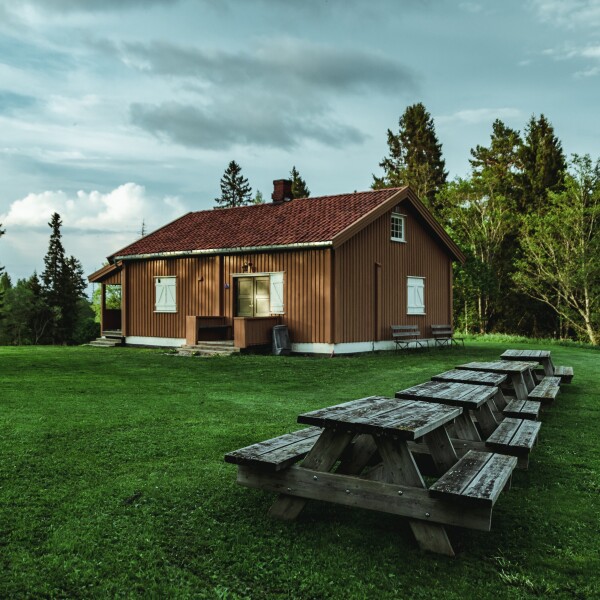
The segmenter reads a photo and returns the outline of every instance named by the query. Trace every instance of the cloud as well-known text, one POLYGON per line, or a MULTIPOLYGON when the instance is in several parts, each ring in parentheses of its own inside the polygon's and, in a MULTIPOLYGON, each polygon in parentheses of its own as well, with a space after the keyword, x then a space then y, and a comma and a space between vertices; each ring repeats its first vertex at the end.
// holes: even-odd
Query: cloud
POLYGON ((10 0, 0 0, 0 8, 10 13, 27 16, 34 11, 39 11, 45 13, 72 13, 95 12, 106 12, 116 10, 125 10, 139 8, 143 8, 154 5, 171 5, 177 3, 179 0, 66 0, 21 0, 18 4, 10 0))
POLYGON ((12 203, 6 214, 0 215, 0 220, 7 229, 45 229, 52 214, 56 211, 61 215, 65 228, 72 230, 89 231, 131 232, 137 230, 144 218, 149 226, 157 227, 160 223, 152 223, 153 215, 158 215, 161 222, 169 220, 181 215, 185 210, 177 198, 168 197, 157 199, 148 196, 144 187, 133 183, 126 183, 107 193, 96 191, 86 192, 80 191, 72 196, 61 191, 46 191, 39 193, 32 193, 12 203))
MULTIPOLYGON (((542 54, 551 58, 556 61, 579 60, 580 62, 585 61, 589 63, 589 61, 595 61, 600 63, 600 45, 597 44, 585 46, 575 46, 571 44, 566 44, 559 48, 549 48, 544 50, 542 54)), ((583 69, 577 70, 574 74, 575 77, 590 77, 600 74, 600 65, 592 65, 583 69)))
POLYGON ((522 117, 522 112, 515 108, 505 107, 503 108, 490 108, 468 109, 458 111, 450 115, 444 115, 435 117, 436 122, 440 124, 447 124, 460 123, 470 125, 484 123, 490 123, 497 119, 513 119, 522 117))
POLYGON ((578 27, 595 28, 600 27, 600 0, 530 0, 530 4, 541 20, 545 22, 549 22, 558 26, 565 27, 571 29, 578 27))
POLYGON ((285 38, 257 45, 250 51, 210 51, 190 46, 185 47, 163 42, 147 44, 131 43, 104 48, 116 53, 129 68, 161 78, 180 81, 180 90, 194 94, 193 102, 172 100, 158 104, 133 103, 130 108, 130 117, 133 124, 157 136, 186 146, 218 150, 227 149, 235 145, 245 145, 289 149, 309 140, 335 147, 363 142, 367 137, 352 124, 345 124, 333 114, 332 103, 342 95, 370 95, 414 91, 417 77, 400 62, 378 53, 285 38))
POLYGON ((37 98, 30 96, 21 94, 6 90, 0 90, 0 113, 5 115, 13 113, 23 109, 27 109, 31 108, 37 104, 37 98))

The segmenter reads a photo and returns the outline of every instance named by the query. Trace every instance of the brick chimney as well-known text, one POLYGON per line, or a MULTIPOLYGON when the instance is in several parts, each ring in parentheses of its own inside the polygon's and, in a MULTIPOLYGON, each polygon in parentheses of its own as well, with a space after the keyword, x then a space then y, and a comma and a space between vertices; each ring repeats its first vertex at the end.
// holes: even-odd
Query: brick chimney
POLYGON ((272 194, 272 199, 274 204, 283 203, 281 202, 292 200, 292 181, 284 179, 273 180, 274 190, 272 194))

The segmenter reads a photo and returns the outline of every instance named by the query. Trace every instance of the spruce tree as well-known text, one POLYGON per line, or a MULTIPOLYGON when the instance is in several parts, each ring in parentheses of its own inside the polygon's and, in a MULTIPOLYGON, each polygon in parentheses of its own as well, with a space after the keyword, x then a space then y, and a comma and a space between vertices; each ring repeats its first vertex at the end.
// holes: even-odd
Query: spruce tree
POLYGON ((384 175, 380 177, 374 176, 373 189, 410 185, 420 199, 434 209, 437 209, 436 196, 446 182, 448 174, 445 170, 445 162, 442 156, 442 147, 436 135, 433 119, 421 102, 408 107, 399 120, 399 130, 397 134, 388 129, 387 138, 389 153, 378 165, 384 169, 384 175))
POLYGON ((85 286, 83 275, 83 269, 79 261, 72 256, 67 258, 63 247, 61 229, 62 223, 59 213, 54 213, 49 224, 52 230, 50 238, 48 251, 44 259, 45 268, 42 274, 42 282, 45 302, 55 316, 49 330, 53 343, 68 343, 72 341, 74 332, 77 322, 77 305, 84 294, 85 286))
POLYGON ((520 206, 521 210, 526 213, 539 210, 546 202, 548 192, 561 192, 564 188, 564 178, 567 166, 565 157, 560 140, 558 139, 550 122, 542 113, 537 121, 533 115, 527 124, 523 141, 520 151, 520 158, 522 170, 521 181, 523 196, 520 206))
POLYGON ((292 182, 292 198, 306 198, 310 196, 310 191, 306 184, 305 180, 301 177, 295 166, 293 166, 290 174, 292 182))
MULTIPOLYGON (((0 282, 0 320, 2 317, 3 309, 3 302, 4 288, 0 282)), ((9 277, 5 272, 5 268, 0 264, 0 278, 9 277)), ((2 225, 0 222, 0 237, 4 236, 5 230, 2 229, 2 225)), ((9 287, 10 285, 10 278, 8 278, 9 287)))
POLYGON ((223 175, 220 182, 221 192, 221 197, 215 198, 215 202, 222 208, 230 208, 247 205, 252 203, 251 197, 252 191, 247 179, 241 174, 241 168, 235 161, 231 161, 228 166, 223 175))

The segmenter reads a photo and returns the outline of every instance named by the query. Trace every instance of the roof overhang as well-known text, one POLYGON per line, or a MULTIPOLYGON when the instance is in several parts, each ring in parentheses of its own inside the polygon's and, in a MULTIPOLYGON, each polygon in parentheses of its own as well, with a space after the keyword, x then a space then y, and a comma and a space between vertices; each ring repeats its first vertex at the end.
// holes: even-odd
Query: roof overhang
POLYGON ((120 272, 122 268, 122 261, 119 261, 112 264, 105 265, 100 269, 88 276, 89 282, 96 283, 100 283, 107 279, 116 273, 120 272))
POLYGON ((224 248, 193 250, 189 250, 162 252, 129 255, 115 256, 114 260, 120 261, 127 260, 138 260, 154 258, 171 258, 191 256, 206 255, 235 254, 265 251, 290 250, 324 248, 333 246, 333 242, 329 240, 325 241, 298 243, 279 245, 253 246, 246 247, 224 248))
POLYGON ((343 230, 336 235, 332 241, 334 249, 340 246, 378 218, 385 214, 398 204, 405 201, 408 201, 431 229, 440 242, 447 250, 454 260, 464 264, 466 258, 463 252, 447 233, 430 211, 417 196, 410 187, 406 186, 398 191, 385 201, 343 230))

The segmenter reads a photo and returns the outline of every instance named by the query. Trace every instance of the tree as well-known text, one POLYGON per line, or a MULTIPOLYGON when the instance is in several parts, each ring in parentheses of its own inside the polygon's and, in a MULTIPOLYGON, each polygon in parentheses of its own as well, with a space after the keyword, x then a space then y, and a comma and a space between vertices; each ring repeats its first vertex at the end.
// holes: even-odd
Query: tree
POLYGON ((589 155, 581 156, 573 155, 572 172, 565 176, 565 190, 558 192, 550 192, 548 204, 543 212, 528 214, 522 238, 523 257, 518 263, 519 270, 514 276, 515 281, 526 294, 550 306, 579 335, 595 345, 600 341, 600 159, 594 165, 589 155))
POLYGON ((292 198, 306 198, 310 196, 310 191, 307 186, 305 181, 300 175, 295 166, 293 166, 290 174, 292 181, 292 198))
MULTIPOLYGON (((3 293, 3 289, 1 285, 0 286, 0 319, 1 317, 2 309, 3 293)), ((0 277, 2 277, 6 274, 4 273, 5 269, 1 264, 0 267, 0 277)), ((5 230, 2 229, 2 225, 0 222, 0 237, 1 237, 5 234, 5 230)), ((10 278, 9 281, 10 283, 10 278)))
POLYGON ((436 196, 447 180, 447 174, 442 156, 442 147, 436 136, 433 119, 421 102, 408 107, 399 120, 399 130, 397 134, 388 129, 387 138, 389 153, 378 165, 384 169, 384 175, 380 177, 374 176, 373 189, 410 185, 418 196, 433 209, 437 210, 436 196))
POLYGON ((525 213, 540 209, 545 203, 548 192, 561 192, 564 188, 564 177, 567 166, 561 143, 555 135, 553 127, 542 113, 537 121, 533 115, 527 124, 524 139, 519 154, 522 172, 520 177, 522 190, 521 211, 525 213))
POLYGON ((146 228, 145 219, 142 219, 141 227, 140 232, 140 237, 144 237, 146 234, 146 228))
POLYGON ((220 182, 221 196, 214 200, 221 208, 229 208, 247 205, 251 203, 251 197, 252 189, 248 183, 248 181, 241 173, 241 168, 235 161, 231 161, 228 166, 223 175, 220 182))
POLYGON ((264 204, 265 202, 262 192, 259 190, 257 190, 254 199, 252 200, 252 204, 256 205, 260 204, 264 204))
POLYGON ((62 240, 61 228, 62 222, 58 213, 54 213, 49 224, 52 230, 50 238, 48 251, 44 259, 45 268, 42 274, 42 283, 46 303, 52 310, 55 316, 50 328, 52 343, 71 343, 77 322, 77 307, 79 300, 84 296, 85 284, 81 263, 73 256, 66 258, 62 240))

